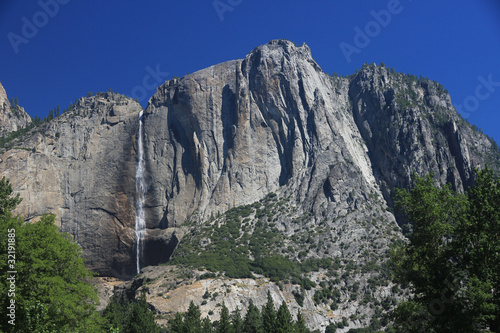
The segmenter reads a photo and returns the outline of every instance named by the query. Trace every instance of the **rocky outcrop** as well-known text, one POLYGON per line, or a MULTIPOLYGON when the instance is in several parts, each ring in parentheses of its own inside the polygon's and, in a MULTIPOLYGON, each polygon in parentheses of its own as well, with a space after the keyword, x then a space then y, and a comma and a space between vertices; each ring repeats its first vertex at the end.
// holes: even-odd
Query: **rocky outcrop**
MULTIPOLYGON (((394 215, 390 211, 394 187, 408 187, 413 172, 422 175, 433 170, 438 183, 450 182, 461 192, 473 182, 473 168, 489 161, 492 168, 499 169, 499 154, 491 140, 476 131, 456 114, 446 91, 437 83, 389 71, 384 67, 371 65, 348 77, 333 77, 323 72, 313 59, 308 45, 298 46, 280 39, 256 48, 243 59, 215 65, 178 79, 169 80, 158 88, 144 113, 144 141, 147 188, 145 207, 147 232, 144 265, 153 265, 168 259, 185 234, 192 234, 196 227, 232 207, 257 202, 273 191, 287 203, 287 213, 275 211, 276 229, 288 238, 283 243, 288 247, 299 248, 303 245, 290 237, 295 233, 311 239, 305 258, 340 257, 347 260, 365 261, 364 251, 368 248, 379 257, 383 256, 392 236, 401 237, 394 215)), ((142 108, 137 102, 114 93, 103 93, 80 99, 72 110, 32 130, 1 155, 0 169, 24 199, 18 210, 29 221, 46 212, 54 212, 62 230, 70 233, 82 247, 89 267, 103 275, 130 277, 135 274, 135 180, 138 115, 142 108)), ((8 100, 1 89, 0 102, 8 100)), ((287 256, 297 258, 297 254, 288 252, 287 256)))
POLYGON ((0 82, 0 135, 4 135, 10 132, 16 131, 24 127, 31 123, 31 117, 25 112, 24 108, 17 105, 11 105, 4 88, 0 82))
MULTIPOLYGON (((373 173, 382 188, 386 201, 392 204, 393 191, 396 187, 406 188, 410 185, 413 172, 422 175, 431 172, 440 184, 450 183, 457 190, 462 192, 473 183, 475 167, 483 167, 492 155, 499 156, 490 139, 478 133, 455 112, 450 96, 439 83, 409 75, 392 73, 384 66, 365 66, 351 79, 349 93, 353 103, 353 115, 364 141, 366 142, 373 167, 373 173)), ((493 162, 493 167, 498 168, 498 163, 493 162)))
MULTIPOLYGON (((138 296, 144 291, 148 303, 157 315, 157 323, 161 325, 167 325, 168 319, 173 317, 177 312, 187 312, 189 305, 191 301, 200 308, 201 318, 208 317, 212 322, 220 319, 220 311, 223 303, 228 309, 230 314, 234 314, 237 308, 244 318, 251 300, 260 310, 266 305, 268 291, 277 309, 284 301, 295 319, 299 311, 311 330, 319 329, 323 332, 328 323, 342 320, 342 318, 355 314, 357 309, 355 307, 333 310, 325 304, 316 304, 313 300, 315 289, 303 290, 304 298, 303 303, 299 304, 293 294, 300 291, 300 286, 288 283, 279 285, 263 277, 252 279, 231 279, 223 276, 212 278, 200 278, 205 272, 171 266, 146 267, 140 276, 129 282, 118 284, 114 281, 99 284, 103 297, 103 301, 107 301, 105 295, 109 294, 109 290, 114 288, 114 294, 132 293, 138 296)), ((324 273, 317 273, 314 279, 319 281, 326 278, 324 273)), ((350 328, 361 327, 361 321, 357 320, 350 328)), ((364 313, 370 313, 369 309, 364 313)))

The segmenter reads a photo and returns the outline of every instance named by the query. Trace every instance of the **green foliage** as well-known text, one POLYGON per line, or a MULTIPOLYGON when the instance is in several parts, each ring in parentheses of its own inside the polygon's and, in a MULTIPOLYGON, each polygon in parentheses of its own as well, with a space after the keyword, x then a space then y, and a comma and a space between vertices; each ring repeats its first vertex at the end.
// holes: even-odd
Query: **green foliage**
POLYGON ((19 102, 17 97, 12 97, 11 99, 10 97, 10 102, 12 107, 17 108, 19 106, 19 102))
POLYGON ((336 333, 337 328, 335 324, 333 323, 331 323, 326 327, 325 332, 326 333, 336 333))
POLYGON ((294 324, 293 319, 285 302, 286 301, 283 301, 278 310, 276 317, 275 332, 280 333, 284 333, 293 332, 294 328, 294 324))
POLYGON ((13 299, 16 307, 15 327, 8 325, 4 319, 0 323, 0 329, 5 332, 17 331, 34 332, 51 332, 56 330, 60 332, 96 332, 101 330, 101 319, 95 308, 97 297, 95 288, 90 284, 92 275, 84 266, 80 248, 68 234, 59 233, 54 223, 55 215, 43 215, 39 221, 34 223, 26 223, 19 217, 13 217, 11 211, 21 200, 17 197, 11 198, 12 189, 9 182, 4 177, 0 183, 0 303, 4 310, 13 299), (11 270, 16 270, 14 294, 9 292, 12 288, 7 278, 12 278, 11 270), (7 237, 15 239, 14 243, 8 243, 7 237))
POLYGON ((224 303, 221 312, 219 321, 217 323, 217 333, 231 333, 233 328, 231 323, 230 321, 228 308, 227 308, 224 303))
POLYGON ((144 292, 138 301, 131 302, 131 307, 130 305, 128 315, 126 318, 126 324, 123 328, 119 328, 119 332, 128 333, 142 332, 159 333, 160 329, 157 325, 154 318, 154 314, 149 309, 146 300, 144 292))
POLYGON ((9 213, 22 201, 19 194, 14 197, 11 196, 13 191, 12 186, 9 180, 2 176, 2 180, 0 180, 0 216, 7 218, 9 213))
POLYGON ((300 311, 299 311, 297 315, 297 319, 295 325, 295 333, 307 333, 311 331, 306 327, 305 322, 300 311))
POLYGON ((341 299, 341 294, 337 287, 336 289, 334 282, 330 281, 326 284, 325 282, 321 289, 315 291, 313 298, 314 301, 317 305, 321 303, 328 303, 330 299, 333 303, 334 304, 340 303, 341 299))
POLYGON ((198 332, 202 329, 201 313, 199 309, 199 307, 195 306, 194 302, 192 301, 191 301, 187 312, 185 316, 185 320, 184 331, 187 332, 198 332))
POLYGON ((451 191, 449 186, 438 188, 433 186, 431 177, 417 178, 413 188, 410 192, 399 190, 397 197, 397 205, 412 228, 408 236, 409 243, 394 249, 391 260, 395 281, 407 286, 411 289, 413 296, 406 302, 399 304, 393 315, 395 322, 395 328, 411 332, 423 331, 430 332, 481 332, 488 328, 493 332, 500 332, 500 274, 498 270, 500 266, 500 200, 500 181, 494 175, 492 170, 487 168, 477 173, 477 184, 469 190, 468 196, 451 191))
POLYGON ((207 317, 205 317, 202 322, 202 333, 212 333, 214 332, 212 324, 210 321, 211 320, 207 317))
POLYGON ((251 333, 257 333, 261 332, 262 326, 262 319, 261 314, 258 308, 254 305, 252 300, 250 300, 250 302, 249 307, 245 316, 243 325, 244 327, 244 332, 251 333))
MULTIPOLYGON (((213 224, 208 228, 194 231, 191 235, 183 239, 170 263, 208 269, 213 272, 223 271, 227 277, 238 278, 244 278, 253 277, 252 272, 266 276, 275 282, 288 280, 295 284, 299 284, 307 290, 315 286, 314 282, 304 277, 304 274, 313 271, 317 271, 321 268, 329 269, 334 264, 330 258, 302 260, 302 262, 294 261, 280 254, 270 255, 270 250, 283 240, 283 235, 267 221, 272 214, 269 207, 274 205, 278 206, 284 204, 286 200, 278 201, 276 193, 270 193, 264 199, 251 205, 241 206, 230 209, 220 218, 210 220, 213 224), (252 233, 242 232, 243 225, 252 223, 248 217, 255 213, 256 220, 252 233), (200 250, 199 244, 202 238, 210 238, 210 243, 200 250), (259 219, 259 212, 262 212, 259 219)), ((209 275, 204 274, 199 278, 214 278, 214 273, 208 273, 209 275)))
MULTIPOLYGON (((191 302, 187 313, 177 313, 174 318, 169 320, 169 333, 212 333, 210 332, 224 333, 312 333, 306 326, 300 311, 295 322, 285 302, 284 301, 276 312, 270 293, 268 293, 268 300, 261 313, 251 299, 244 319, 242 320, 239 308, 231 316, 227 307, 223 304, 220 315, 220 320, 212 324, 208 316, 201 320, 199 308, 191 302)), ((146 330, 139 331, 140 332, 151 332, 146 330)))
POLYGON ((232 317, 231 323, 232 325, 232 329, 233 333, 243 333, 244 331, 244 326, 243 321, 239 308, 237 308, 233 316, 232 317))
POLYGON ((13 131, 1 137, 0 138, 0 148, 4 148, 9 149, 13 147, 13 141, 18 138, 21 137, 27 133, 33 128, 36 126, 33 122, 25 127, 20 129, 16 131, 13 131))
POLYGON ((297 290, 292 291, 292 293, 297 303, 302 307, 303 305, 305 296, 304 295, 305 292, 303 288, 301 290, 295 289, 297 290))

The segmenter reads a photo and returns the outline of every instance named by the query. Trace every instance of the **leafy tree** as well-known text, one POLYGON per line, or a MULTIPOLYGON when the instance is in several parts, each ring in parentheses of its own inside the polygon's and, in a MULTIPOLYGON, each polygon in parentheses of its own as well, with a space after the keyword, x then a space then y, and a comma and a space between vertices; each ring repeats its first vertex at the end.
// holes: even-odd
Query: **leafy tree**
POLYGON ((397 206, 409 223, 411 229, 408 238, 409 242, 394 250, 391 257, 395 281, 407 286, 412 290, 412 296, 409 300, 398 305, 393 314, 396 330, 407 332, 483 332, 488 330, 492 332, 500 332, 500 299, 499 294, 500 236, 500 183, 491 170, 487 168, 477 173, 477 184, 469 190, 468 195, 460 194, 451 190, 450 186, 435 187, 430 176, 423 178, 416 178, 414 187, 409 192, 399 189, 396 199, 397 206))
POLYGON ((7 332, 52 332, 56 330, 60 332, 97 332, 101 330, 101 318, 95 308, 97 301, 96 289, 90 284, 92 274, 85 268, 79 247, 68 234, 59 233, 54 223, 55 215, 43 215, 37 223, 26 223, 19 217, 14 217, 11 212, 20 201, 19 196, 11 197, 12 187, 4 177, 0 182, 0 305, 4 310, 14 299, 16 308, 14 327, 4 320, 0 321, 0 330, 7 332), (11 286, 7 278, 12 278, 12 274, 7 271, 17 271, 15 275, 15 296, 8 297, 11 286), (7 260, 13 260, 12 252, 15 252, 15 262, 7 260), (9 243, 8 238, 15 239, 14 243, 9 243))
POLYGON ((492 332, 500 332, 500 204, 500 179, 496 177, 491 169, 487 168, 478 174, 476 185, 468 192, 469 206, 467 217, 457 227, 456 235, 457 241, 453 243, 455 253, 460 254, 457 264, 459 271, 464 272, 465 278, 465 286, 461 290, 459 301, 465 305, 470 319, 490 328, 492 332))
POLYGON ((262 312, 262 320, 264 332, 270 332, 268 333, 275 332, 276 314, 276 313, 273 300, 271 295, 269 291, 268 290, 267 297, 267 302, 265 306, 263 307, 262 312))

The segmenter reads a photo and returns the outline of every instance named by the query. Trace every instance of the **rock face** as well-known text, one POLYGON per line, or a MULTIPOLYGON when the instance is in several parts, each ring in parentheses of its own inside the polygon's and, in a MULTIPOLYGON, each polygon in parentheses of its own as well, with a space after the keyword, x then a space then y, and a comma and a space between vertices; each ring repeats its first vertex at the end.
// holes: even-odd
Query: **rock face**
POLYGON ((256 49, 243 60, 233 61, 210 67, 178 80, 172 80, 159 87, 146 111, 146 135, 149 169, 157 184, 152 190, 152 197, 159 200, 158 207, 166 207, 166 211, 153 210, 153 215, 168 225, 178 225, 196 210, 206 215, 212 212, 224 211, 233 206, 250 203, 283 186, 295 192, 299 201, 344 201, 342 196, 349 192, 356 183, 368 190, 378 190, 365 144, 353 118, 349 98, 349 81, 345 79, 334 80, 322 71, 312 58, 308 46, 298 47, 287 41, 275 41, 256 49), (333 189, 324 191, 327 179, 333 189), (336 186, 338 181, 347 182, 346 186, 336 186), (316 198, 319 193, 323 199, 316 198))
MULTIPOLYGON (((144 265, 152 265, 167 260, 188 228, 180 226, 187 220, 199 223, 232 207, 258 201, 272 191, 289 200, 294 215, 277 217, 279 231, 288 236, 312 228, 328 230, 316 235, 314 241, 319 245, 308 252, 307 257, 341 256, 351 260, 362 260, 362 249, 375 242, 374 253, 383 254, 389 242, 384 236, 398 234, 395 217, 390 211, 394 187, 409 187, 412 172, 422 175, 433 170, 438 183, 450 182, 460 191, 473 182, 473 168, 489 162, 494 169, 499 170, 499 153, 494 143, 474 129, 457 115, 446 92, 435 82, 392 72, 384 67, 371 65, 348 77, 333 77, 323 72, 313 59, 307 45, 299 47, 281 39, 256 48, 242 60, 229 61, 165 83, 158 88, 144 113, 144 136, 147 189, 145 206, 147 230, 144 265)), ((114 93, 103 93, 80 99, 74 109, 32 130, 11 149, 1 155, 0 169, 24 199, 18 210, 29 221, 46 212, 55 213, 63 231, 69 232, 82 247, 89 267, 103 275, 130 277, 135 274, 135 180, 138 115, 142 108, 134 101, 114 93)), ((21 125, 23 120, 7 127, 6 94, 0 88, 0 104, 3 129, 21 125)))
POLYGON ((321 205, 333 216, 371 204, 367 196, 382 197, 391 206, 394 187, 408 187, 413 172, 422 175, 432 170, 440 183, 450 182, 460 191, 473 182, 473 167, 484 165, 487 159, 494 158, 493 166, 498 168, 498 152, 487 137, 476 132, 457 115, 447 94, 438 83, 401 74, 391 73, 386 67, 365 66, 358 73, 346 78, 332 77, 322 71, 312 58, 308 46, 297 47, 291 42, 280 40, 255 48, 245 59, 223 63, 197 72, 180 79, 170 80, 158 88, 146 111, 145 120, 148 169, 155 182, 150 191, 150 220, 169 226, 178 225, 193 213, 200 213, 203 218, 231 207, 253 202, 280 188, 291 193, 299 201, 316 212, 321 205))
MULTIPOLYGON (((135 255, 133 249, 135 242, 135 194, 136 136, 138 125, 138 115, 142 108, 137 102, 117 94, 103 93, 93 97, 81 98, 73 109, 57 118, 34 129, 17 144, 22 149, 13 149, 3 154, 0 169, 3 175, 11 179, 14 189, 21 194, 23 200, 17 211, 28 220, 32 220, 47 212, 55 213, 62 231, 70 233, 81 246, 89 268, 104 275, 124 277, 129 277, 135 274, 135 255)), ((169 243, 171 237, 157 234, 153 229, 151 234, 156 243, 165 241, 169 243)), ((160 245, 157 249, 163 250, 160 245)))
POLYGON ((31 117, 26 113, 22 107, 18 106, 12 106, 7 96, 6 92, 0 81, 0 133, 5 134, 14 131, 16 131, 22 128, 31 123, 31 117))
POLYGON ((411 181, 411 176, 414 172, 420 175, 433 172, 436 179, 440 184, 451 183, 456 190, 461 191, 473 184, 474 167, 483 167, 486 162, 498 169, 498 151, 493 148, 494 144, 485 135, 480 135, 455 112, 449 95, 440 84, 424 79, 418 79, 410 75, 394 75, 384 67, 366 66, 351 80, 349 92, 353 105, 353 115, 362 136, 367 146, 373 167, 373 173, 381 187, 387 202, 392 203, 393 191, 395 187, 408 187, 411 181))

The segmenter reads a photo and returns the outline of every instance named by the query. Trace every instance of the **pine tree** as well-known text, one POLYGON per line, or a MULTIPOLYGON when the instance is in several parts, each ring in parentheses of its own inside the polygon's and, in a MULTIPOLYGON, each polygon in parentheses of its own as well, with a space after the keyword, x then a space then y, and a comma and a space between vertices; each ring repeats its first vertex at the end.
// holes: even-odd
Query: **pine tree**
POLYGON ((229 317, 229 312, 227 307, 226 307, 224 303, 223 305, 218 323, 217 332, 220 333, 231 333, 231 325, 229 317))
POLYGON ((299 311, 297 315, 297 319, 295 325, 294 332, 297 333, 309 333, 309 331, 306 326, 302 315, 300 311, 299 311))
POLYGON ((208 316, 204 318, 202 322, 202 328, 201 332, 204 333, 213 333, 213 329, 212 324, 208 316))
POLYGON ((14 197, 10 197, 13 191, 12 186, 9 179, 2 177, 2 180, 0 180, 0 216, 4 216, 11 212, 22 200, 20 197, 19 193, 14 197))
POLYGON ((267 298, 267 302, 265 306, 263 307, 262 312, 262 320, 264 332, 269 333, 275 333, 276 312, 274 307, 274 303, 271 295, 269 291, 268 290, 267 298))
POLYGON ((262 331, 261 326, 262 328, 262 322, 261 314, 259 310, 254 304, 252 300, 250 300, 249 306, 243 322, 245 332, 248 333, 261 333, 262 331))
POLYGON ((238 307, 232 317, 232 323, 233 333, 242 333, 244 332, 243 321, 238 307))
POLYGON ((169 320, 170 328, 170 332, 173 333, 184 333, 185 331, 182 313, 177 312, 174 318, 169 320))
POLYGON ((290 313, 286 303, 287 302, 283 301, 277 312, 276 319, 275 332, 280 333, 288 333, 293 331, 294 326, 293 319, 290 313))
POLYGON ((335 324, 334 323, 330 323, 326 328, 325 333, 336 333, 337 328, 335 324))
POLYGON ((159 333, 160 329, 155 321, 154 314, 149 310, 148 305, 146 301, 145 293, 143 292, 140 297, 139 301, 132 303, 132 310, 126 327, 123 332, 132 333, 138 332, 159 333))
POLYGON ((201 319, 201 313, 198 306, 195 305, 193 301, 191 301, 189 305, 189 307, 187 313, 185 314, 184 327, 186 333, 197 333, 201 331, 202 324, 201 319))

